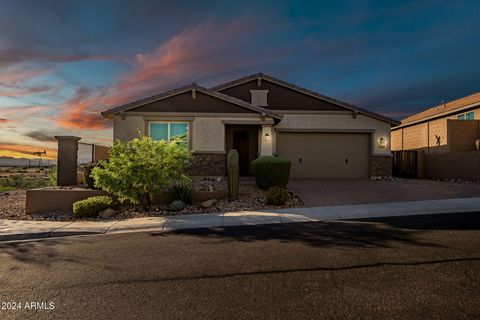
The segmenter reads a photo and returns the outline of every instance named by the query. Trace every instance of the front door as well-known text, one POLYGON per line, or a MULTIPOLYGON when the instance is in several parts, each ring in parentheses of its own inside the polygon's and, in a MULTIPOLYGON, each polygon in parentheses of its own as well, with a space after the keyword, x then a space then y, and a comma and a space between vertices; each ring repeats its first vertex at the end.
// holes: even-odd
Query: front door
POLYGON ((231 149, 237 150, 239 157, 239 172, 241 176, 245 176, 252 175, 251 162, 257 157, 258 151, 258 128, 255 126, 232 126, 226 128, 226 146, 227 152, 231 149))
POLYGON ((249 146, 249 131, 245 130, 233 130, 233 149, 236 149, 239 154, 239 167, 240 175, 244 176, 249 174, 250 165, 249 146))

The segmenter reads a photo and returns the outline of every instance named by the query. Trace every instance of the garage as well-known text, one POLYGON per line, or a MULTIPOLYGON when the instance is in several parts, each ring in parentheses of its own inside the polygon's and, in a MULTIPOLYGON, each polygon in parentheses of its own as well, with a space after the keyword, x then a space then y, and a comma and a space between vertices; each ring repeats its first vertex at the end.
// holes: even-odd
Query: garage
POLYGON ((371 146, 371 135, 367 133, 295 132, 280 132, 277 141, 277 154, 292 161, 291 177, 306 178, 330 178, 350 179, 369 178, 371 146))

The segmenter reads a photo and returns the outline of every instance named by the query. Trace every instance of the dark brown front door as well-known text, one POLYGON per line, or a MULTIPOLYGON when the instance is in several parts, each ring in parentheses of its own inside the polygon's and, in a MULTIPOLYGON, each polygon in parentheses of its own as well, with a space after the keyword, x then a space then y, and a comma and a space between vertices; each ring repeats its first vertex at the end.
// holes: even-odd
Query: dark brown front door
POLYGON ((239 167, 240 175, 244 176, 249 174, 249 165, 250 167, 249 160, 249 131, 245 130, 233 130, 233 149, 236 149, 239 154, 239 167))
POLYGON ((236 149, 239 155, 239 167, 240 175, 245 176, 252 175, 251 162, 257 157, 258 149, 258 128, 255 126, 226 126, 226 146, 227 152, 231 149, 236 149))

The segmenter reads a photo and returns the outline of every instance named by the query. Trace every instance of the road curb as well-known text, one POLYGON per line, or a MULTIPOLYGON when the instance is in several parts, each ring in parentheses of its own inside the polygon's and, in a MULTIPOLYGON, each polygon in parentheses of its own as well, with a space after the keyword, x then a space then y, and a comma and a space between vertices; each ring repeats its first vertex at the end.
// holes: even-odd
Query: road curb
POLYGON ((119 226, 120 222, 130 220, 115 221, 103 231, 98 231, 98 226, 91 227, 91 232, 86 226, 80 226, 84 230, 60 230, 70 224, 45 231, 26 233, 17 233, 0 235, 0 242, 28 240, 88 235, 129 233, 140 232, 169 232, 178 230, 191 229, 212 228, 214 223, 214 228, 221 228, 273 224, 280 224, 340 220, 370 219, 398 217, 408 217, 424 215, 473 213, 480 212, 480 197, 478 198, 448 199, 440 200, 384 203, 318 207, 271 210, 236 212, 221 214, 209 214, 221 217, 221 226, 218 221, 200 223, 206 218, 206 214, 201 214, 185 216, 173 216, 167 217, 163 220, 154 218, 142 223, 144 218, 132 219, 131 223, 119 226), (227 216, 229 221, 224 220, 227 216), (179 225, 172 229, 175 224, 179 225))

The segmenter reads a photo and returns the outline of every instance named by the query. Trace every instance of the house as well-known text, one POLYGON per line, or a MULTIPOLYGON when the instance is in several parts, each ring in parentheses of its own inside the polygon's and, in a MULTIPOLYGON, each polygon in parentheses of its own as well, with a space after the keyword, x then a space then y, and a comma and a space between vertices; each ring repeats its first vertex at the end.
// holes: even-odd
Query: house
MULTIPOLYGON (((480 181, 480 152, 476 151, 478 142, 480 138, 480 92, 450 102, 444 103, 411 116, 401 121, 400 125, 392 128, 392 151, 403 151, 416 150, 417 165, 414 170, 417 177, 470 180, 471 181, 480 181)), ((401 160, 403 156, 398 153, 397 159, 401 160)))
POLYGON ((480 92, 450 102, 444 103, 411 116, 402 120, 400 125, 392 128, 392 151, 411 150, 424 150, 426 154, 433 153, 441 153, 467 151, 475 151, 475 141, 480 138, 480 92))
POLYGON ((259 73, 207 89, 194 84, 136 101, 102 112, 103 116, 113 120, 113 135, 115 140, 127 141, 137 136, 139 131, 156 139, 180 138, 192 151, 195 159, 191 175, 224 175, 226 170, 226 153, 233 148, 239 152, 240 170, 241 175, 251 175, 251 161, 260 155, 276 155, 290 159, 292 163, 291 177, 328 178, 367 178, 371 176, 391 176, 390 128, 398 124, 395 120, 297 86, 264 74, 259 73))

